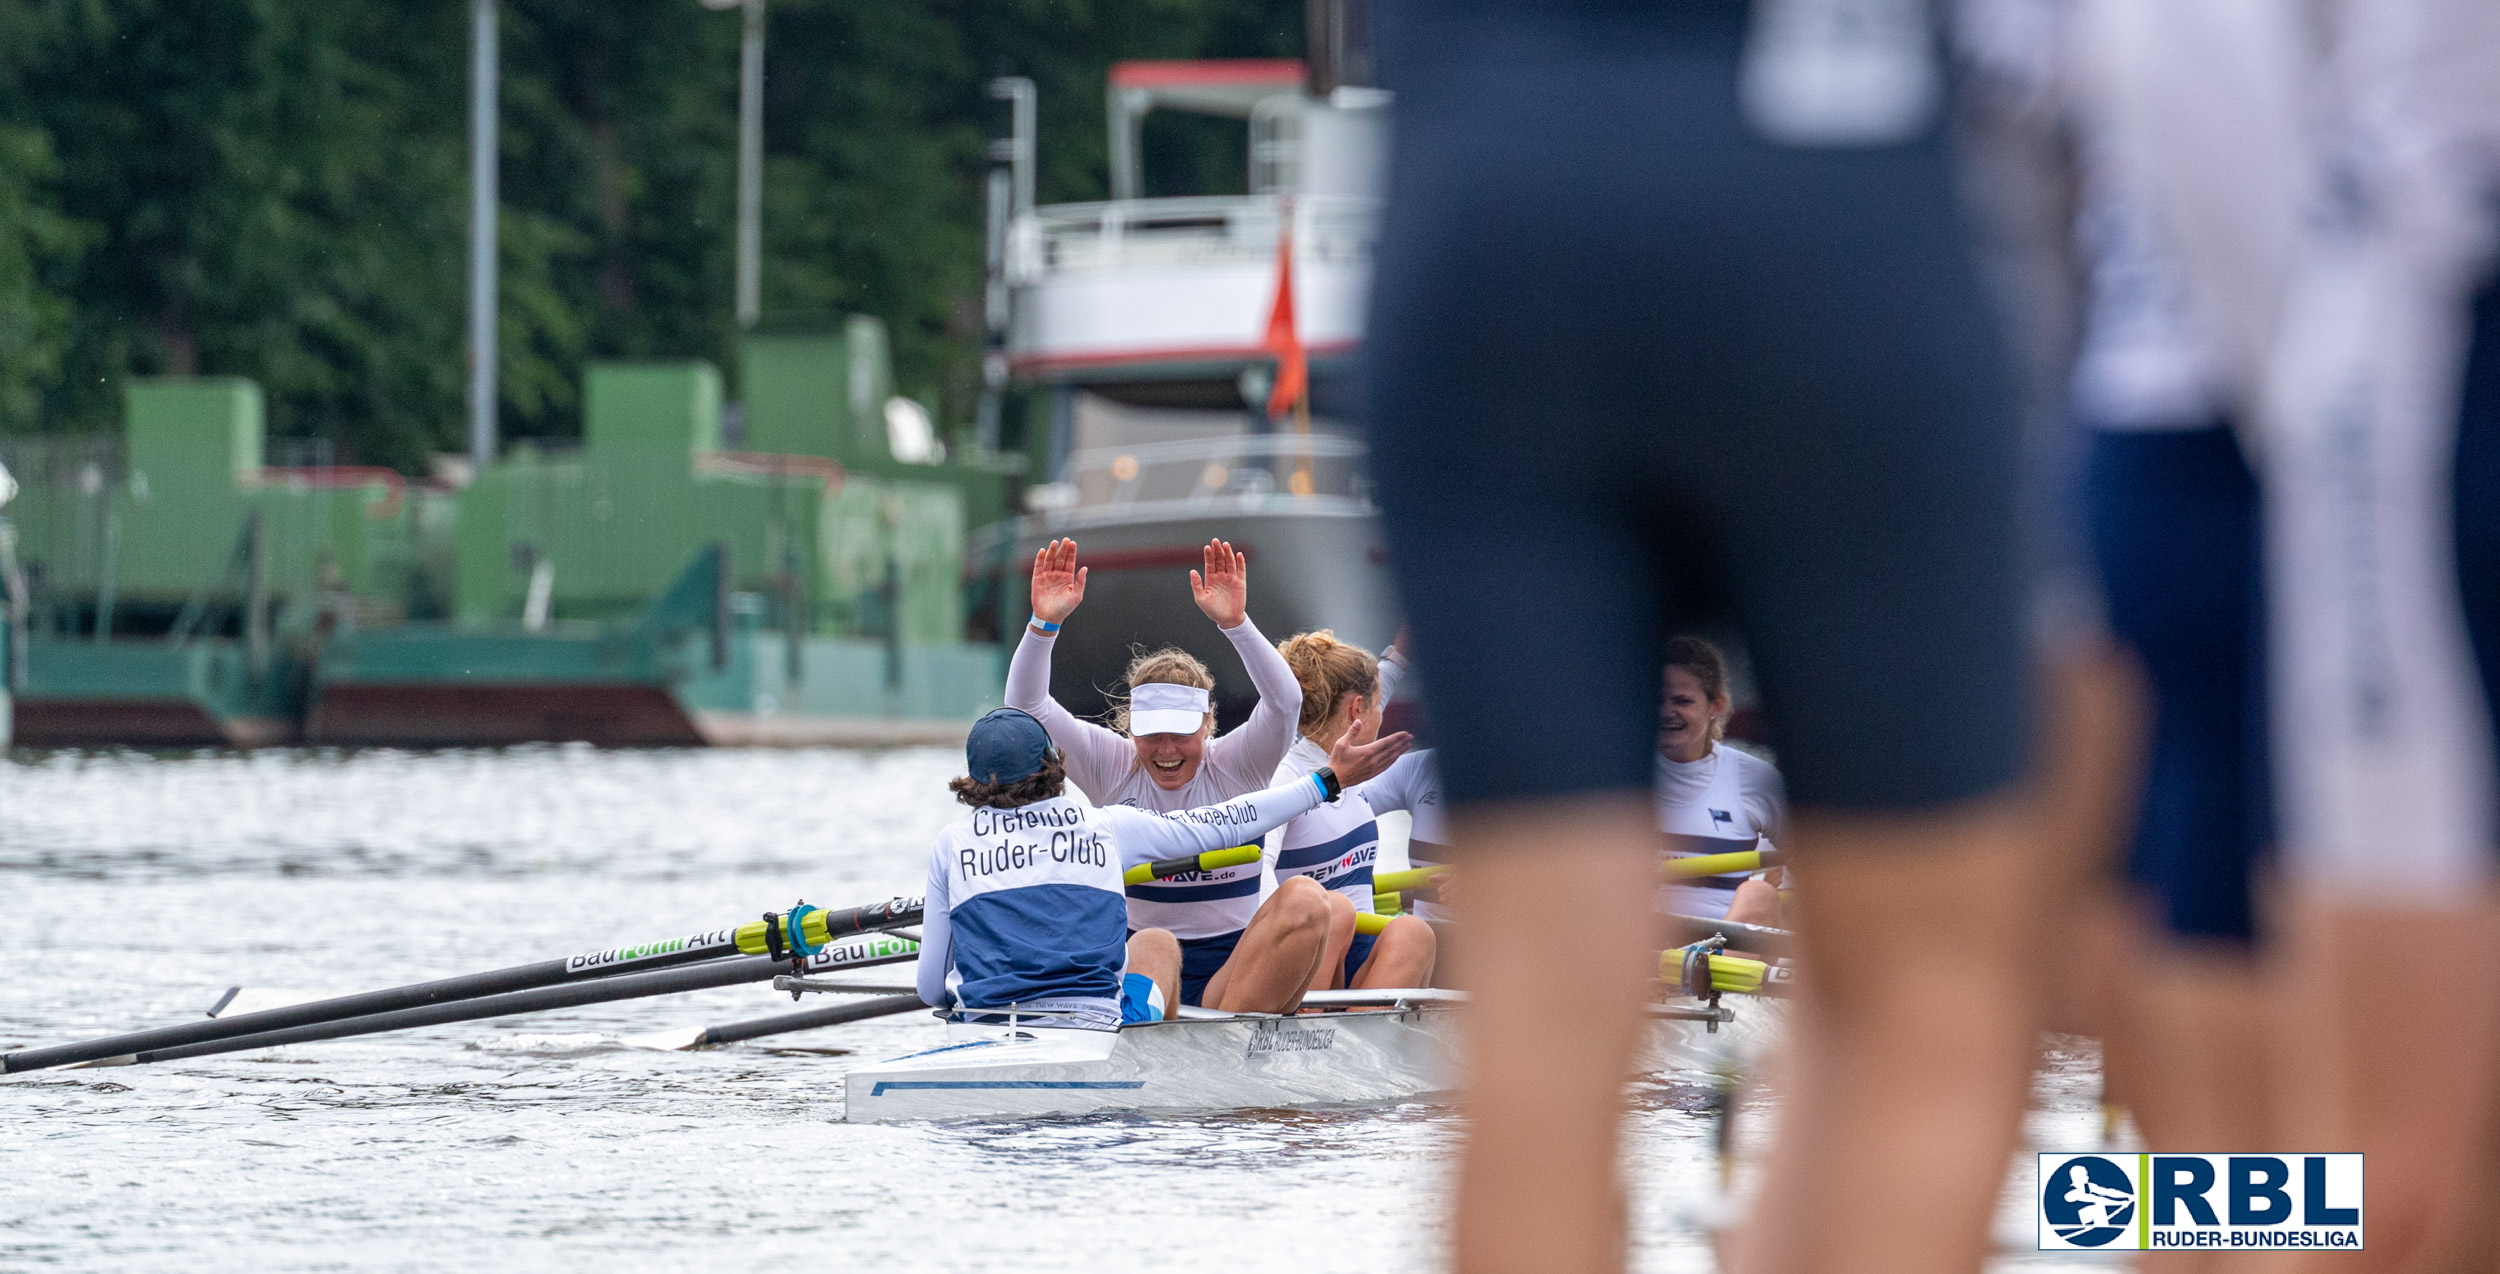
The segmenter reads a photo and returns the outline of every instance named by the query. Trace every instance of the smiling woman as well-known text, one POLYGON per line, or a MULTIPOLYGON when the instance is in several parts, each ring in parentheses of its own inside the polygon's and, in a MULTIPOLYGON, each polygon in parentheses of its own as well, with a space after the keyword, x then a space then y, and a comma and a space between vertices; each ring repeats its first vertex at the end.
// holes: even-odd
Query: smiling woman
POLYGON ((1169 647, 1133 659, 1123 680, 1130 690, 1115 698, 1111 716, 1114 730, 1130 735, 1139 769, 1162 791, 1178 791, 1198 775, 1215 723, 1209 696, 1215 681, 1203 663, 1185 651, 1169 647))
POLYGON ((1098 804, 1125 804, 1160 813, 1218 803, 1263 788, 1292 743, 1302 701, 1300 683, 1246 616, 1246 558, 1227 544, 1213 540, 1202 549, 1202 569, 1190 572, 1193 598, 1239 653, 1260 697, 1251 717, 1231 733, 1216 739, 1208 696, 1215 679, 1198 658, 1172 647, 1133 659, 1108 727, 1077 718, 1048 694, 1050 662, 1059 629, 1083 600, 1088 569, 1079 565, 1074 540, 1055 540, 1036 554, 1031 587, 1033 618, 1010 663, 1006 703, 1037 717, 1066 756, 1069 779, 1098 804))
MULTIPOLYGON (((1266 788, 1296 735, 1304 695, 1294 672, 1246 616, 1246 558, 1221 540, 1203 546, 1202 569, 1190 572, 1193 598, 1239 653, 1260 697, 1248 721, 1228 735, 1216 738, 1208 694, 1215 681, 1198 659, 1171 648, 1133 660, 1110 727, 1080 720, 1048 695, 1050 656, 1061 626, 1083 600, 1087 574, 1073 540, 1055 540, 1036 554, 1031 585, 1033 618, 1010 664, 1006 703, 1037 718, 1065 757, 1069 779, 1099 805, 1123 805, 1164 813, 1213 805, 1266 788)), ((1127 886, 1129 929, 1165 928, 1180 940, 1182 1003, 1239 1011, 1276 1011, 1296 1002, 1320 963, 1329 918, 1324 891, 1308 880, 1291 880, 1262 900, 1265 860, 1127 886)), ((1379 740, 1393 752, 1404 750, 1405 735, 1379 740)))
MULTIPOLYGON (((1731 708, 1725 658, 1715 646, 1694 636, 1676 636, 1667 647, 1654 789, 1660 830, 1666 834, 1669 856, 1690 857, 1770 847, 1785 833, 1786 796, 1781 776, 1768 761, 1721 743, 1731 708)), ((1736 872, 1704 877, 1666 886, 1661 901, 1667 911, 1777 927, 1783 922, 1774 884, 1736 872)))

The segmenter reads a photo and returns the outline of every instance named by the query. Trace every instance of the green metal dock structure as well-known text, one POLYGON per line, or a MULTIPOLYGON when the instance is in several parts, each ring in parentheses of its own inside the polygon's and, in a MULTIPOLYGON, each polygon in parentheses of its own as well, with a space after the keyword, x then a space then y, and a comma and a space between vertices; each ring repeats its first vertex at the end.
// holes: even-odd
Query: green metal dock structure
POLYGON ((180 747, 271 743, 292 738, 306 687, 298 646, 324 624, 360 608, 379 616, 411 588, 417 519, 408 482, 387 470, 265 466, 262 401, 257 385, 234 377, 142 380, 127 385, 124 437, 15 439, 5 459, 21 483, 12 513, 25 638, 14 689, 15 742, 19 745, 180 747))
POLYGON ((592 364, 585 377, 585 435, 576 449, 519 445, 459 490, 412 482, 393 472, 320 464, 267 466, 258 388, 233 379, 140 380, 128 385, 125 439, 9 440, 4 459, 25 485, 15 507, 29 618, 15 719, 19 746, 482 745, 579 740, 608 745, 895 743, 953 739, 1000 698, 1004 655, 994 642, 967 640, 966 529, 1006 517, 1017 473, 995 461, 918 463, 895 456, 895 405, 881 324, 856 317, 835 331, 750 338, 744 357, 744 442, 724 445, 722 376, 701 360, 592 364))

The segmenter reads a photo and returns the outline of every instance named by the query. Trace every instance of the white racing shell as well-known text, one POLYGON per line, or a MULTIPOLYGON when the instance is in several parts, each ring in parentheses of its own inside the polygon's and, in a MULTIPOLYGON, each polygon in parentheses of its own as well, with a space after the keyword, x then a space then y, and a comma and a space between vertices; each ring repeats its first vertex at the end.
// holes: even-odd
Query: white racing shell
MULTIPOLYGON (((853 1122, 1009 1118, 1121 1111, 1193 1111, 1377 1103, 1429 1097, 1455 1088, 1459 1072, 1453 1007, 1464 995, 1442 989, 1356 993, 1314 993, 1312 1000, 1365 995, 1395 1001, 1386 1007, 1286 1016, 1192 1011, 1180 1020, 1127 1026, 1112 1032, 1009 1026, 951 1025, 943 1045, 853 1069, 846 1078, 846 1115, 853 1122)), ((1758 1053, 1784 1034, 1785 1004, 1747 998, 1715 1033, 1701 1021, 1660 1018, 1637 1064, 1638 1071, 1708 1071, 1758 1053)))

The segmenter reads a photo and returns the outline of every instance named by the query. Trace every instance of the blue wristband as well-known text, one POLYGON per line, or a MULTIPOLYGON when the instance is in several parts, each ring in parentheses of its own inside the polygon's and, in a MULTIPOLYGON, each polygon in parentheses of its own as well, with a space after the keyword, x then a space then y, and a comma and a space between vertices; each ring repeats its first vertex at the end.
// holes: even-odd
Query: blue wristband
POLYGON ((1057 633, 1061 627, 1060 623, 1042 621, 1037 614, 1033 614, 1029 620, 1030 626, 1045 633, 1057 633))

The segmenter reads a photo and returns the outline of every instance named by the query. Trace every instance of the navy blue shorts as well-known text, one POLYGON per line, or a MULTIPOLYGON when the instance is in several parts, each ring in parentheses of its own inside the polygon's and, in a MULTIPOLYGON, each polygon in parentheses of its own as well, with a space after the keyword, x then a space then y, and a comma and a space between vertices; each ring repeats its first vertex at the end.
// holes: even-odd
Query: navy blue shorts
POLYGON ((1182 1004, 1189 1006, 1201 1006, 1206 983, 1228 962, 1244 930, 1211 937, 1178 940, 1182 955, 1180 982, 1182 1004))
POLYGON ((2476 296, 2460 413, 2454 476, 2454 544, 2466 627, 2493 722, 2500 723, 2500 277, 2486 282, 2476 296))
POLYGON ((2230 428, 2219 426, 2177 431, 2096 431, 2085 471, 2084 509, 2114 634, 2138 655, 2150 683, 2155 717, 2138 820, 2128 859, 2128 879, 2152 900, 2168 930, 2182 937, 2241 942, 2253 940, 2252 874, 2272 839, 2259 489, 2230 428))
POLYGON ((1380 65, 1400 100, 1366 354, 1366 409, 1384 528, 1415 639, 1446 789, 1462 803, 1650 787, 1665 640, 1678 631, 1726 624, 1742 633, 1792 797, 1803 807, 1878 810, 1929 808, 2002 789, 2027 763, 2024 579, 2016 506, 2021 440, 2011 376, 1958 216, 1950 158, 1940 137, 1876 148, 1795 148, 1760 140, 1740 117, 1737 68, 1747 9, 1739 0, 1692 0, 1584 9, 1396 0, 1380 10, 1380 65))
POLYGON ((1379 935, 1358 933, 1349 947, 1343 963, 1344 985, 1351 987, 1359 970, 1370 957, 1379 935))

